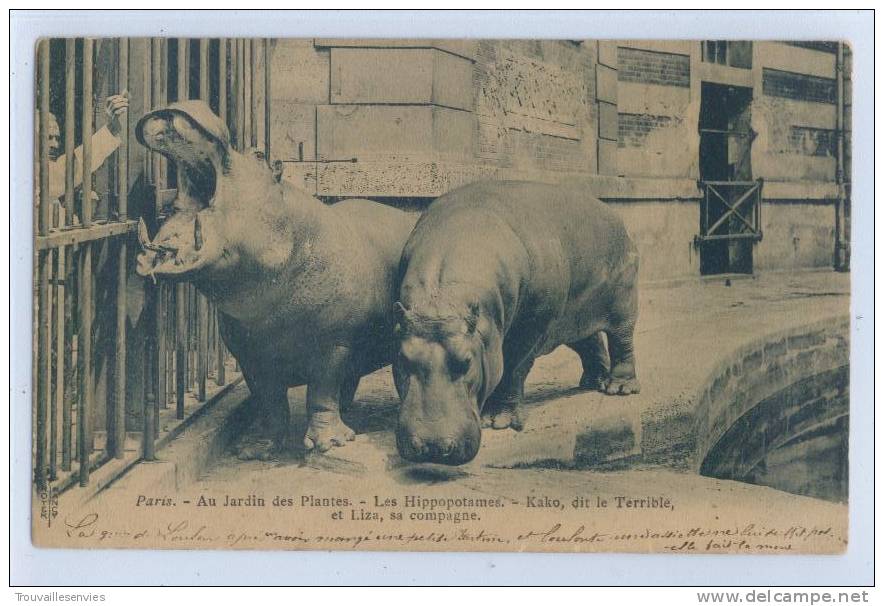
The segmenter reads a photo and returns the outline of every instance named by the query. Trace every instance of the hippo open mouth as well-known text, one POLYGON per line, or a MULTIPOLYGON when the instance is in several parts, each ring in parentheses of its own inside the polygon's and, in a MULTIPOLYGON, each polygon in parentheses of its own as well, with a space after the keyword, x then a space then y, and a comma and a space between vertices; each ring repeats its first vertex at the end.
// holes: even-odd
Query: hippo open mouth
POLYGON ((229 136, 226 127, 204 102, 188 101, 149 113, 140 120, 136 128, 136 136, 143 145, 173 161, 177 169, 177 194, 168 215, 152 240, 143 219, 138 226, 138 238, 143 251, 139 256, 137 270, 140 275, 155 278, 157 274, 179 277, 202 268, 220 252, 217 241, 207 247, 206 225, 212 222, 213 208, 221 176, 229 159, 229 136))
POLYGON ((155 243, 150 239, 146 225, 142 218, 139 222, 138 229, 138 238, 143 251, 138 257, 137 272, 144 277, 156 278, 156 274, 182 274, 198 270, 206 263, 206 257, 199 255, 204 245, 200 216, 198 212, 193 219, 193 245, 187 251, 171 244, 165 243, 155 243))

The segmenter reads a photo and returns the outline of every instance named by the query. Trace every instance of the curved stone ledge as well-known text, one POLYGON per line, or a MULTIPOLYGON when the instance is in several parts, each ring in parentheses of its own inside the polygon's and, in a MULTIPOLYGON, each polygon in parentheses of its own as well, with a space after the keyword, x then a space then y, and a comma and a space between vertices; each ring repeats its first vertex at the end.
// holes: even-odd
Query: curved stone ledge
MULTIPOLYGON (((837 406, 801 412, 800 404, 819 405, 817 392, 828 387, 822 383, 841 381, 841 375, 846 376, 849 363, 849 316, 840 315, 771 334, 741 348, 720 362, 708 378, 697 397, 694 434, 696 439, 693 467, 698 471, 723 473, 722 464, 704 463, 712 450, 734 425, 758 406, 778 397, 784 402, 795 402, 793 409, 777 411, 782 417, 778 422, 793 425, 789 431, 796 432, 803 428, 797 425, 820 424, 847 414, 847 399, 837 399, 837 406), (816 377, 821 378, 814 382, 807 381, 816 377), (807 419, 815 414, 817 419, 807 419)), ((731 470, 732 474, 748 473, 748 460, 731 470)), ((748 443, 742 448, 751 450, 754 446, 748 443)), ((772 449, 776 443, 762 445, 772 449)))

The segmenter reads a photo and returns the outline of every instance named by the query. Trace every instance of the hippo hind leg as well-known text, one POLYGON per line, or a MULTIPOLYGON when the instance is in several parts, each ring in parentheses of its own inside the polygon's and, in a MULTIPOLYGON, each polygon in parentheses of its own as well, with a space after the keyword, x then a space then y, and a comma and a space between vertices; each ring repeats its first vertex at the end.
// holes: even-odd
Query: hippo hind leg
POLYGON ((639 393, 640 385, 636 375, 633 338, 635 322, 631 321, 624 321, 607 330, 608 346, 611 362, 610 378, 604 388, 605 393, 612 395, 626 395, 639 393))
POLYGON ((340 416, 340 401, 335 401, 335 396, 339 397, 342 390, 338 389, 336 393, 326 390, 320 385, 310 384, 307 391, 308 426, 304 439, 304 446, 307 451, 315 450, 319 452, 325 452, 334 447, 344 446, 346 442, 355 440, 355 432, 343 422, 340 416))
POLYGON ((347 442, 355 439, 355 432, 343 422, 339 413, 344 397, 351 402, 358 385, 358 378, 354 381, 349 359, 349 349, 341 346, 336 346, 323 359, 324 365, 320 374, 308 383, 307 398, 308 427, 304 439, 305 450, 324 452, 336 446, 344 446, 347 442))
POLYGON ((512 428, 517 431, 522 431, 524 424, 524 419, 521 412, 521 403, 524 393, 524 383, 533 365, 534 359, 530 357, 513 370, 506 369, 498 386, 486 402, 481 413, 483 427, 490 427, 496 429, 512 428))
POLYGON ((354 374, 343 382, 340 389, 340 397, 339 402, 340 410, 343 412, 350 410, 359 384, 361 379, 358 375, 354 374))
POLYGON ((604 391, 610 379, 610 358, 603 331, 599 331, 587 338, 567 345, 578 354, 581 360, 583 371, 579 384, 580 388, 600 391, 604 391))

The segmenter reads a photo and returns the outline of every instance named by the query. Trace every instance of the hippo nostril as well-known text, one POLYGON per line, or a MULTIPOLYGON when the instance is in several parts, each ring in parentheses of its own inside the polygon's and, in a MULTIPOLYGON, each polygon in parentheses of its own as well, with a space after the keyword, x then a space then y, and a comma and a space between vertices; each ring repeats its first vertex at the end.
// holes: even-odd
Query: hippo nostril
POLYGON ((423 454, 426 447, 422 440, 416 436, 412 436, 409 441, 409 445, 411 449, 415 454, 419 455, 423 454))
POLYGON ((448 456, 454 452, 456 444, 454 438, 445 438, 440 442, 439 449, 440 455, 444 457, 448 456))

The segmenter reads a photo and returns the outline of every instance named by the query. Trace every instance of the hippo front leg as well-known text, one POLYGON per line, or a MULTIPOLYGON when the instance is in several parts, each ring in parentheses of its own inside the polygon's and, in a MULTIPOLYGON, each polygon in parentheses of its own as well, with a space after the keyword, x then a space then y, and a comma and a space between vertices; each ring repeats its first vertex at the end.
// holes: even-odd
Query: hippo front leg
POLYGON ((320 361, 325 363, 318 371, 318 376, 308 383, 307 398, 308 425, 304 440, 305 450, 324 452, 335 446, 342 446, 355 439, 355 432, 344 423, 340 416, 341 393, 350 389, 342 389, 352 381, 352 373, 349 362, 350 354, 349 349, 341 346, 334 348, 327 358, 319 357, 320 361))
POLYGON ((534 363, 534 357, 529 357, 513 370, 505 369, 501 381, 484 406, 481 414, 483 427, 490 427, 496 429, 512 428, 517 431, 521 431, 524 425, 524 421, 521 410, 521 404, 524 394, 524 383, 534 363))
POLYGON ((247 376, 247 382, 251 392, 257 417, 251 430, 244 433, 234 446, 234 453, 240 460, 269 460, 288 448, 289 443, 290 419, 290 411, 287 396, 287 387, 282 383, 264 378, 247 376))
POLYGON ((610 380, 610 361, 607 344, 601 330, 587 338, 568 345, 580 356, 583 371, 579 384, 580 388, 604 391, 610 380))

